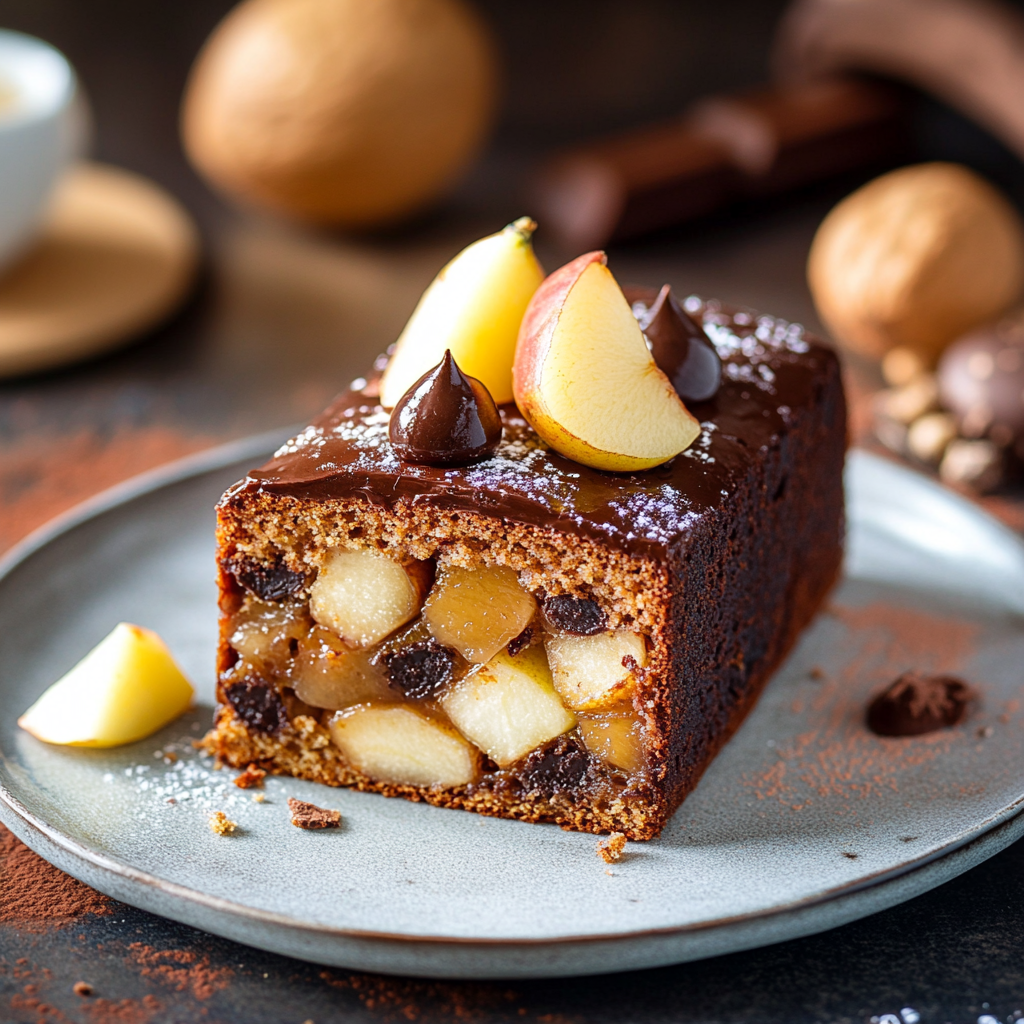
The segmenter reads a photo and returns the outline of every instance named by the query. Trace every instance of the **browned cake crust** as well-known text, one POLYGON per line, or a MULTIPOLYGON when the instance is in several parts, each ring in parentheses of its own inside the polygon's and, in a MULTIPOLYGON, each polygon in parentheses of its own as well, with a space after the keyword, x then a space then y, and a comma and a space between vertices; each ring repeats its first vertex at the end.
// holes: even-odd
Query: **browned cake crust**
MULTIPOLYGON (((230 490, 219 505, 217 536, 222 619, 217 720, 204 743, 221 761, 240 768, 253 762, 268 771, 486 814, 598 833, 619 831, 633 841, 655 837, 752 706, 838 577, 842 553, 845 408, 837 361, 829 350, 814 344, 809 353, 782 363, 805 370, 798 404, 779 407, 784 426, 747 441, 729 433, 731 448, 710 434, 730 472, 721 498, 698 505, 666 543, 625 543, 596 529, 570 529, 489 508, 473 510, 463 500, 380 500, 372 493, 331 493, 323 487, 274 486, 273 471, 230 490), (644 724, 644 770, 624 780, 595 758, 569 732, 503 770, 490 762, 476 782, 462 787, 430 788, 380 783, 355 770, 332 743, 325 712, 302 704, 283 678, 251 677, 241 686, 232 674, 239 657, 231 642, 232 617, 254 592, 283 593, 302 603, 327 551, 351 547, 376 549, 402 561, 414 559, 464 566, 509 565, 530 592, 588 598, 599 603, 611 627, 626 627, 645 636, 650 662, 637 675, 632 707, 644 724)), ((732 393, 748 405, 763 395, 739 380, 732 393)), ((518 428, 513 409, 506 418, 506 438, 518 428)), ((720 431, 733 423, 722 413, 720 431)))

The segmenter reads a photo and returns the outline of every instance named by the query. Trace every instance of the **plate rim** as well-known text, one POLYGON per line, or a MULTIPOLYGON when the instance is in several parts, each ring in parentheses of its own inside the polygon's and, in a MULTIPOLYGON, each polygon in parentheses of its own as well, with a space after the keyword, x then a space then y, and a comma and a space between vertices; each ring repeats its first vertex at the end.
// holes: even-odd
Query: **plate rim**
POLYGON ((952 843, 893 868, 867 876, 850 885, 833 888, 804 899, 762 910, 683 925, 596 934, 570 934, 540 938, 484 938, 392 932, 340 927, 305 921, 279 913, 249 906, 163 879, 118 860, 98 853, 44 821, 31 811, 0 782, 0 806, 74 857, 135 884, 183 899, 211 910, 262 923, 347 938, 392 942, 528 948, 556 945, 622 941, 712 931, 808 909, 884 885, 888 882, 915 873, 987 836, 991 832, 1021 816, 1024 805, 1024 794, 985 821, 982 826, 962 834, 952 843))
MULTIPOLYGON (((1002 828, 1008 831, 976 861, 971 860, 964 871, 995 854, 1024 834, 1024 794, 942 847, 892 867, 796 901, 746 913, 679 925, 592 934, 547 936, 542 938, 453 936, 379 931, 322 924, 236 902, 164 879, 94 850, 47 822, 26 807, 0 779, 0 822, 20 824, 11 830, 34 851, 45 857, 21 831, 26 828, 41 838, 41 845, 51 844, 66 852, 68 856, 144 894, 160 894, 209 912, 226 914, 239 923, 256 922, 271 928, 340 939, 418 945, 530 950, 570 945, 619 944, 725 931, 813 910, 915 875, 922 883, 896 901, 901 902, 942 883, 931 879, 927 869, 948 857, 971 847, 1002 828)), ((103 490, 38 527, 0 556, 0 584, 31 556, 61 536, 111 510, 169 486, 270 453, 294 433, 294 428, 281 428, 218 445, 167 463, 103 490)), ((911 477, 961 508, 981 518, 1024 554, 1024 541, 990 513, 914 469, 859 448, 847 451, 847 472, 851 462, 882 463, 911 477)), ((775 942, 835 926, 826 924, 810 930, 802 929, 769 941, 775 942)), ((143 899, 136 905, 165 917, 143 899)), ((109 896, 122 899, 98 885, 109 896)))

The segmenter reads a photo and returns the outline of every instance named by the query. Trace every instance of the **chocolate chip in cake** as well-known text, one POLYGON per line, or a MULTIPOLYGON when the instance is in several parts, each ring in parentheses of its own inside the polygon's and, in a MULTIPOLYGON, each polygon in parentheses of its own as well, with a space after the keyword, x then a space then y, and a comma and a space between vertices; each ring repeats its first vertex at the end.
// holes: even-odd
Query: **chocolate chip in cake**
POLYGON ((288 805, 291 816, 291 823, 298 828, 314 830, 340 827, 341 815, 339 811, 321 808, 314 804, 293 798, 288 798, 288 805))
POLYGON ((589 755, 576 740, 563 735, 541 748, 532 752, 524 758, 517 770, 513 769, 525 790, 551 796, 557 793, 573 793, 579 789, 586 775, 589 764, 589 755))
POLYGON ((387 654, 384 659, 389 685, 411 699, 423 699, 436 695, 451 677, 455 662, 455 651, 431 639, 414 643, 398 651, 387 654))
POLYGON ((898 737, 919 735, 959 724, 965 716, 969 704, 976 695, 962 679, 943 675, 931 676, 912 671, 903 674, 882 693, 875 698, 868 707, 867 724, 877 735, 898 737))
POLYGON ((256 732, 267 734, 278 734, 288 723, 288 717, 283 703, 275 687, 259 679, 246 679, 225 687, 224 691, 225 697, 239 719, 256 732))
POLYGON ((277 602, 284 600, 299 590, 305 582, 303 574, 289 569, 279 560, 269 565, 264 565, 244 559, 236 559, 228 562, 226 568, 241 586, 264 601, 277 602))
POLYGON ((574 597, 569 594, 546 598, 543 604, 545 614, 550 623, 556 628, 564 632, 584 636, 597 634, 607 630, 607 619, 602 609, 594 600, 574 597))
POLYGON ((533 628, 528 626, 508 643, 507 650, 509 656, 514 657, 519 654, 522 650, 529 646, 532 641, 534 634, 533 628))

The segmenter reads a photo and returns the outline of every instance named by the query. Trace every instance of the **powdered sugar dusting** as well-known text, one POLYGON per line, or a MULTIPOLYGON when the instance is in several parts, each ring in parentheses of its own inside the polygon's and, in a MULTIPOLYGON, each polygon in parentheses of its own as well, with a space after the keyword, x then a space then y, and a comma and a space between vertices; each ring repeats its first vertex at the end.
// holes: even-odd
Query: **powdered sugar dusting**
POLYGON ((198 810, 204 815, 210 811, 251 805, 251 796, 233 785, 234 772, 216 769, 214 759, 195 750, 188 736, 163 745, 154 755, 154 760, 161 759, 166 763, 153 764, 141 763, 128 766, 117 772, 106 772, 101 778, 109 787, 129 784, 135 792, 147 798, 133 802, 135 807, 134 819, 143 822, 154 820, 154 816, 166 814, 169 805, 177 805, 198 810))

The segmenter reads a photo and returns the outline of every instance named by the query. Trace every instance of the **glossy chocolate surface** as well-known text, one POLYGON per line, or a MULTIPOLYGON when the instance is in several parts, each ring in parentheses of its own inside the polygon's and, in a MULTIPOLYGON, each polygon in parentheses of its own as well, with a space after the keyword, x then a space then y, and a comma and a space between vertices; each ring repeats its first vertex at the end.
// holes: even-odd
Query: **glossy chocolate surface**
MULTIPOLYGON (((835 354, 796 324, 746 311, 726 311, 716 302, 689 297, 683 307, 702 322, 722 361, 722 384, 713 399, 688 406, 704 427, 700 436, 688 450, 665 465, 641 473, 612 474, 585 467, 548 449, 513 405, 500 408, 505 433, 493 457, 476 465, 456 469, 401 463, 388 440, 389 415, 378 403, 374 384, 342 395, 313 423, 238 486, 310 499, 357 498, 388 507, 401 501, 449 510, 468 510, 592 538, 641 556, 664 557, 702 515, 727 507, 732 494, 766 452, 779 443, 800 415, 817 401, 822 386, 839 372, 835 354)), ((628 289, 630 302, 654 303, 657 289, 628 289)))
POLYGON ((649 306, 642 302, 634 309, 635 314, 643 307, 646 311, 637 319, 651 346, 651 352, 658 366, 666 375, 684 403, 708 400, 715 395, 721 383, 721 362, 715 348, 701 326, 678 303, 669 285, 664 285, 653 304, 649 306))
POLYGON ((442 361, 413 384, 392 411, 389 427, 389 437, 395 452, 402 461, 433 466, 466 466, 487 457, 496 450, 502 435, 502 422, 493 398, 481 382, 463 373, 447 349, 442 361))

